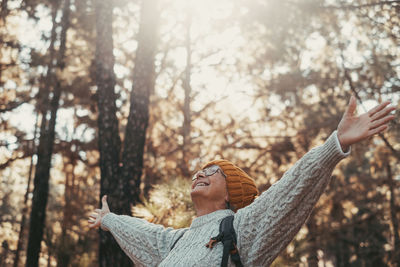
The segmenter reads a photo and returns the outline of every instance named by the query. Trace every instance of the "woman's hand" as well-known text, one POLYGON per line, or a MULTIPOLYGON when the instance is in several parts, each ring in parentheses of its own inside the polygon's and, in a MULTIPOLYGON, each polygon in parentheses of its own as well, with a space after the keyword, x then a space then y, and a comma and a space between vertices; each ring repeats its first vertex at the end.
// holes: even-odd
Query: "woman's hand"
POLYGON ((347 151, 351 145, 358 142, 368 138, 385 130, 388 126, 389 121, 390 121, 396 117, 389 113, 397 108, 391 106, 387 107, 390 103, 390 101, 384 102, 365 113, 359 116, 354 115, 357 106, 355 97, 353 95, 350 100, 349 104, 338 126, 337 133, 339 141, 341 145, 343 151, 347 151))
POLYGON ((97 228, 101 226, 101 221, 104 216, 109 213, 110 213, 110 210, 107 201, 107 197, 105 194, 102 198, 102 208, 100 209, 96 209, 93 211, 95 212, 88 216, 90 217, 88 221, 89 223, 89 227, 92 228, 97 228))

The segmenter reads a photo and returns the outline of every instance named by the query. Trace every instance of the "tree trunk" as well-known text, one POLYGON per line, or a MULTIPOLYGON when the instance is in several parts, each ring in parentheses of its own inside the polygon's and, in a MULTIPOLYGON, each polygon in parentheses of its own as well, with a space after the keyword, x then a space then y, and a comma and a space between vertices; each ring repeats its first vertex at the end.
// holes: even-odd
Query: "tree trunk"
POLYGON ((190 136, 191 128, 191 119, 190 104, 191 98, 190 100, 191 90, 190 80, 191 74, 191 38, 190 34, 191 26, 191 13, 188 9, 186 25, 186 50, 187 58, 185 72, 185 76, 183 81, 184 91, 184 100, 183 111, 184 119, 182 129, 183 140, 182 155, 182 163, 181 170, 184 177, 189 177, 190 174, 189 169, 189 154, 191 142, 190 136))
POLYGON ((308 255, 307 259, 308 265, 310 267, 318 267, 318 256, 317 252, 318 248, 316 237, 317 229, 317 225, 314 216, 315 216, 315 212, 313 211, 310 216, 306 224, 308 231, 307 237, 308 243, 308 255))
MULTIPOLYGON (((34 267, 38 266, 41 243, 43 236, 43 232, 45 224, 46 207, 48 198, 49 183, 51 162, 55 133, 55 127, 57 114, 61 92, 61 85, 59 80, 54 78, 54 74, 49 73, 48 80, 49 84, 54 86, 52 94, 52 98, 49 106, 50 118, 47 120, 47 110, 42 115, 42 122, 41 126, 38 150, 38 159, 35 171, 34 182, 34 187, 31 212, 26 265, 28 267, 34 267)), ((62 27, 60 39, 60 46, 57 58, 57 68, 62 71, 64 67, 64 62, 63 62, 66 46, 66 34, 69 27, 70 0, 65 0, 63 10, 62 27)), ((54 23, 52 27, 57 27, 54 23)))
POLYGON ((49 251, 47 259, 47 267, 51 267, 51 256, 52 256, 50 251, 49 251))
POLYGON ((153 91, 155 80, 154 62, 157 45, 157 37, 158 11, 157 6, 158 0, 148 0, 142 1, 141 12, 141 18, 138 39, 138 45, 133 76, 133 84, 130 102, 130 110, 125 135, 123 156, 121 177, 124 191, 123 190, 124 203, 129 204, 124 207, 125 211, 130 213, 130 204, 134 205, 139 201, 141 176, 142 176, 144 146, 149 117, 149 100, 150 92, 153 91))
POLYGON ((387 177, 390 195, 390 208, 391 220, 393 231, 394 239, 394 243, 392 259, 393 266, 400 266, 400 246, 399 227, 399 223, 397 217, 396 210, 395 197, 394 190, 395 186, 395 182, 393 181, 392 172, 390 164, 388 159, 386 169, 387 167, 387 177))
MULTIPOLYGON (((142 1, 141 21, 138 38, 138 46, 133 77, 133 86, 131 98, 131 105, 125 134, 124 147, 122 158, 122 167, 120 168, 120 161, 121 141, 119 135, 115 101, 116 97, 114 91, 115 83, 112 29, 112 3, 98 0, 96 4, 96 25, 97 29, 96 50, 96 81, 98 89, 98 115, 100 162, 101 178, 101 196, 108 193, 110 209, 118 214, 131 214, 131 205, 139 202, 140 188, 140 181, 142 173, 145 138, 149 115, 149 96, 154 86, 154 60, 156 48, 156 22, 152 20, 158 16, 155 10, 156 0, 142 1)), ((132 262, 119 247, 110 234, 100 230, 100 241, 99 256, 100 266, 131 266, 132 262)))
POLYGON ((9 12, 8 9, 8 1, 6 0, 2 0, 1 5, 0 17, 3 21, 4 23, 5 21, 5 20, 9 12))
MULTIPOLYGON (((112 14, 113 8, 112 1, 106 1, 98 0, 95 2, 96 14, 96 29, 97 33, 96 42, 96 55, 95 59, 96 69, 96 79, 98 99, 98 117, 100 162, 101 180, 100 196, 108 194, 110 209, 114 212, 128 214, 126 209, 122 208, 127 204, 120 200, 123 199, 119 194, 122 190, 119 180, 119 163, 121 147, 121 141, 119 136, 118 121, 116 114, 116 106, 115 102, 116 98, 114 90, 116 82, 115 81, 113 47, 112 14)), ((120 248, 110 233, 106 232, 100 230, 99 265, 104 267, 113 266, 132 266, 131 261, 120 248)))
POLYGON ((22 249, 25 229, 26 219, 26 215, 28 211, 28 199, 30 191, 30 187, 32 178, 33 170, 33 158, 36 153, 35 144, 36 137, 37 133, 38 123, 39 114, 37 112, 36 116, 36 120, 31 150, 32 150, 32 154, 30 162, 30 166, 29 168, 28 175, 27 188, 24 197, 24 201, 23 205, 24 205, 22 212, 22 216, 19 233, 17 245, 17 248, 15 252, 15 256, 14 260, 13 267, 18 267, 20 252, 22 249))
POLYGON ((74 180, 75 172, 75 155, 73 151, 69 155, 69 159, 64 162, 63 172, 66 176, 65 183, 64 202, 63 217, 61 224, 61 235, 59 239, 60 241, 58 247, 56 257, 57 255, 57 267, 66 267, 70 265, 71 255, 74 255, 73 248, 73 242, 71 238, 67 235, 67 231, 71 224, 73 210, 72 212, 71 201, 72 203, 73 199, 72 193, 74 184, 71 182, 74 180), (73 167, 70 171, 68 168, 69 164, 73 167))
POLYGON ((8 255, 7 257, 9 250, 9 246, 7 240, 4 240, 2 243, 2 252, 0 254, 0 266, 5 266, 6 264, 7 259, 8 255))

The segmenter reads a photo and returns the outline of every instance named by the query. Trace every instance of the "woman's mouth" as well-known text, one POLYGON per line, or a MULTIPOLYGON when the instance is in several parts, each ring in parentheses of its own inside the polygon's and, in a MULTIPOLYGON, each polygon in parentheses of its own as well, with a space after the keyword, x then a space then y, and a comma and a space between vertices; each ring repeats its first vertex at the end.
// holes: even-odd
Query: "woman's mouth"
POLYGON ((193 189, 197 188, 198 187, 204 187, 209 186, 209 183, 203 182, 198 182, 193 189))

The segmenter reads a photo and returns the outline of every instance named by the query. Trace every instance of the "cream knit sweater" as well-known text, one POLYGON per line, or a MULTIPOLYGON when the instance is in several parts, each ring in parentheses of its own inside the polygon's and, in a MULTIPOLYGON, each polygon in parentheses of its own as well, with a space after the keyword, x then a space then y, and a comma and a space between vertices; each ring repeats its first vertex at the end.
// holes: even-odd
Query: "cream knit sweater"
MULTIPOLYGON (((342 151, 335 131, 323 145, 313 149, 305 155, 276 183, 263 193, 250 205, 237 211, 234 218, 234 226, 237 236, 237 244, 242 262, 244 266, 268 266, 289 243, 299 230, 308 217, 320 196, 329 182, 332 171, 338 162, 349 154, 342 151)), ((150 223, 142 219, 126 216, 119 216, 112 213, 107 214, 102 220, 102 228, 110 231, 121 247, 137 266, 167 266, 171 267, 182 266, 220 266, 223 246, 220 241, 212 250, 205 246, 211 237, 218 235, 220 221, 225 217, 234 213, 230 210, 220 210, 194 219, 189 229, 173 229, 150 223), (175 240, 184 233, 183 237, 178 241, 173 250, 170 249, 175 240)), ((228 266, 235 266, 230 261, 228 266)))

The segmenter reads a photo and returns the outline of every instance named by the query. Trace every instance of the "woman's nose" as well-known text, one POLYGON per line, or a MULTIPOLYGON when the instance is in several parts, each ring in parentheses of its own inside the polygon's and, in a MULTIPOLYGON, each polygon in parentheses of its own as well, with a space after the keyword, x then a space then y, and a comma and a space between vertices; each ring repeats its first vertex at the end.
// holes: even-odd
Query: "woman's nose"
POLYGON ((199 171, 196 176, 196 179, 202 178, 206 177, 205 176, 204 172, 200 171, 199 171))

